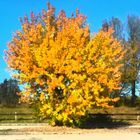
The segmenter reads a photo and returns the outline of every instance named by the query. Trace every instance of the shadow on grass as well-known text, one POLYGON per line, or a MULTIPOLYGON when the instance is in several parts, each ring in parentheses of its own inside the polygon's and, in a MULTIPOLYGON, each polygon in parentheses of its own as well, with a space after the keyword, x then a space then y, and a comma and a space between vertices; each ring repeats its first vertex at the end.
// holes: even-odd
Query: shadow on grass
POLYGON ((90 115, 81 123, 80 128, 86 129, 101 128, 109 128, 107 129, 111 128, 109 129, 113 128, 117 128, 126 127, 132 125, 128 122, 119 120, 113 120, 110 115, 106 114, 98 114, 96 115, 90 115))

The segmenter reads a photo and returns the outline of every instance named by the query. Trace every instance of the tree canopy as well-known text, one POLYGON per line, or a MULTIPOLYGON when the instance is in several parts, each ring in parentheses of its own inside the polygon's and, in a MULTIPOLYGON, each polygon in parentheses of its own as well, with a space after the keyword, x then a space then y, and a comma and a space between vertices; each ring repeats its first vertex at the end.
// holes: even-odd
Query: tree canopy
POLYGON ((22 30, 17 31, 16 34, 8 45, 8 49, 5 54, 5 59, 9 67, 13 72, 13 76, 27 85, 21 93, 22 99, 24 101, 37 103, 38 105, 40 116, 50 119, 52 123, 60 123, 64 125, 78 123, 82 116, 86 115, 87 112, 90 107, 110 107, 112 102, 118 101, 118 98, 112 98, 111 93, 120 88, 120 84, 122 61, 124 54, 123 48, 118 40, 113 37, 113 31, 111 28, 106 32, 102 30, 92 36, 90 34, 90 30, 86 22, 86 17, 77 10, 75 16, 74 13, 71 17, 67 17, 63 9, 56 17, 54 7, 48 3, 48 11, 43 10, 42 13, 35 16, 33 12, 31 14, 31 18, 24 17, 21 21, 22 25, 22 30))

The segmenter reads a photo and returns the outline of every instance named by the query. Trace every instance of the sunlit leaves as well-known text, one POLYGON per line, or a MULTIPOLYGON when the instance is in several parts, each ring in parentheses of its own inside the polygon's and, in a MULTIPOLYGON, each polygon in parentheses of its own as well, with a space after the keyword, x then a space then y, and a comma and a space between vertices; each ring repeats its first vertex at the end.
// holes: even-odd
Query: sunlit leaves
POLYGON ((113 32, 111 28, 108 32, 100 31, 91 37, 90 38, 89 28, 86 24, 86 19, 77 9, 76 15, 68 18, 63 10, 55 18, 54 9, 49 3, 47 12, 43 10, 43 14, 36 17, 32 14, 30 22, 27 18, 22 21, 22 31, 19 31, 9 44, 8 46, 9 50, 6 53, 6 61, 8 65, 13 71, 13 74, 16 70, 16 76, 22 83, 26 83, 28 87, 23 92, 23 99, 26 99, 30 102, 40 102, 39 110, 42 117, 51 119, 53 124, 58 122, 64 124, 70 124, 77 123, 87 112, 90 107, 109 107, 110 102, 113 102, 118 99, 112 99, 110 95, 114 90, 119 89, 120 79, 121 74, 120 70, 121 66, 121 61, 124 53, 120 44, 117 40, 113 38, 113 32))

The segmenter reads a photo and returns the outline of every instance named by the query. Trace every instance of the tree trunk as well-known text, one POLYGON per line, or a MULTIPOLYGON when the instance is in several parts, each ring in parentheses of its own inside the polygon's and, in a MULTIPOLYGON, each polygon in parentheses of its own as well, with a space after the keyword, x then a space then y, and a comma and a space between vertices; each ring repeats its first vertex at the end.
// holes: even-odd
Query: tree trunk
POLYGON ((135 87, 136 89, 136 85, 135 81, 132 82, 132 86, 131 95, 132 93, 131 100, 131 105, 134 106, 135 105, 136 97, 136 91, 135 87))

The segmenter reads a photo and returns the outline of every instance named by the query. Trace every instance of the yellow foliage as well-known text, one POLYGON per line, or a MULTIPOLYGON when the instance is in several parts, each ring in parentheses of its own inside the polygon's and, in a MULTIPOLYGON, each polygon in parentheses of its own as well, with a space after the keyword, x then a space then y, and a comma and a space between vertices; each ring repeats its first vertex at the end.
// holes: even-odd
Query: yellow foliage
POLYGON ((40 113, 44 118, 48 118, 55 122, 59 121, 63 124, 75 123, 73 122, 85 115, 90 106, 94 106, 109 107, 109 103, 117 100, 111 98, 110 95, 113 91, 119 89, 121 73, 120 69, 122 66, 121 61, 123 57, 124 53, 122 46, 117 40, 113 38, 113 31, 111 28, 108 32, 100 31, 91 37, 89 31, 88 25, 86 25, 86 19, 83 15, 79 13, 75 16, 71 17, 66 17, 64 11, 61 11, 56 19, 54 13, 54 9, 50 4, 48 7, 48 11, 43 11, 41 18, 42 22, 36 17, 31 17, 31 22, 26 19, 22 22, 22 31, 19 31, 17 34, 8 45, 9 50, 6 51, 6 62, 16 76, 22 83, 25 83, 30 86, 23 92, 23 98, 28 92, 28 96, 27 100, 34 102, 34 98, 40 100, 40 113))

